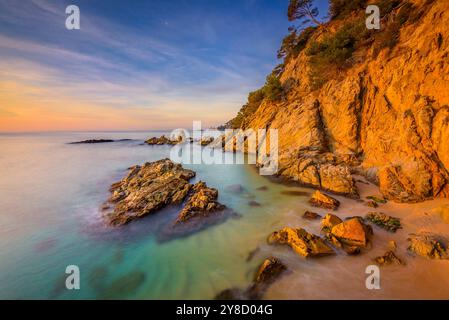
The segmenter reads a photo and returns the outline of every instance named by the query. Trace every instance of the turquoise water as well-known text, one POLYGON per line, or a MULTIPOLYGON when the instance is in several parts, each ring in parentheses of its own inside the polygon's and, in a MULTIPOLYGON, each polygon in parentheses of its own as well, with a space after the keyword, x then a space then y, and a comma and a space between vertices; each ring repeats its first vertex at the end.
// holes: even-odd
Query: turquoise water
POLYGON ((170 146, 142 146, 143 140, 151 136, 160 136, 162 132, 87 132, 79 133, 0 134, 0 167, 2 171, 0 181, 0 299, 86 299, 109 298, 168 299, 211 299, 221 290, 234 286, 244 286, 250 283, 254 270, 263 257, 259 256, 249 262, 245 261, 248 254, 266 240, 268 234, 292 214, 291 210, 301 212, 310 190, 288 187, 272 183, 260 176, 254 167, 247 165, 184 165, 198 172, 193 182, 201 179, 219 190, 219 201, 241 214, 240 219, 231 219, 187 237, 161 243, 156 240, 157 231, 180 208, 171 208, 120 228, 111 228, 104 224, 99 208, 109 195, 109 186, 123 177, 130 166, 169 157, 170 146), (78 265, 81 276, 81 290, 66 290, 65 285, 65 268, 69 265, 78 265), (135 139, 131 141, 91 145, 87 144, 70 145, 66 143, 92 138, 135 139), (304 196, 282 195, 284 190, 304 190, 304 196), (237 184, 243 185, 245 192, 236 193, 226 187, 237 184), (251 200, 259 201, 263 206, 253 208, 247 203, 251 200), (268 191, 255 190, 261 186, 268 186, 268 191))
MULTIPOLYGON (((441 199, 414 205, 388 203, 379 208, 382 212, 402 218, 403 229, 393 234, 376 227, 371 249, 356 257, 351 257, 341 252, 337 255, 318 259, 303 259, 287 247, 266 245, 266 238, 273 231, 287 226, 302 227, 317 235, 320 231, 320 222, 301 219, 304 210, 312 210, 324 215, 327 211, 309 207, 307 202, 313 190, 277 184, 258 174, 257 169, 249 165, 184 165, 198 172, 193 182, 202 180, 219 190, 219 201, 241 214, 239 219, 230 219, 189 236, 162 243, 157 242, 157 234, 180 208, 172 207, 118 229, 105 225, 99 208, 109 196, 109 186, 123 177, 130 166, 169 157, 170 146, 149 146, 141 144, 147 137, 163 135, 163 132, 88 132, 82 133, 0 134, 0 299, 211 299, 219 292, 230 287, 246 287, 252 280, 255 271, 263 259, 273 255, 280 258, 290 271, 270 287, 265 297, 269 299, 416 299, 449 299, 449 261, 432 261, 410 256, 407 252, 407 235, 412 232, 431 231, 449 238, 449 224, 444 224, 434 208, 449 204, 449 200, 441 199), (389 239, 398 243, 397 254, 407 262, 407 266, 389 266, 381 269, 381 290, 368 290, 365 285, 367 265, 373 265, 373 258, 385 253, 389 239), (78 265, 81 274, 80 290, 67 290, 65 286, 66 275, 65 270, 68 265, 78 265), (131 141, 91 145, 66 143, 93 138, 135 139, 131 141), (227 187, 238 184, 244 187, 243 193, 227 187), (259 248, 253 259, 247 261, 248 254, 259 248), (260 202, 260 208, 248 205, 251 200, 260 202), (266 185, 267 191, 256 190, 266 185)), ((357 215, 364 215, 373 209, 355 201, 337 197, 343 203, 337 213, 341 218, 357 215)), ((362 197, 378 193, 377 187, 358 184, 362 197)))

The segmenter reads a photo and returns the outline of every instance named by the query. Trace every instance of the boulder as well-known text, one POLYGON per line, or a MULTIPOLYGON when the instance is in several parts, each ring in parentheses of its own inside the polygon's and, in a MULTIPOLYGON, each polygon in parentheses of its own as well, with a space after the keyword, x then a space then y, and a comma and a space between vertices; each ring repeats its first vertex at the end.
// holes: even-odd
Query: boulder
POLYGON ((441 240, 436 236, 430 233, 421 232, 417 234, 411 234, 407 240, 409 241, 409 245, 408 250, 413 253, 420 256, 432 259, 448 259, 449 255, 441 240))
POLYGON ((287 269, 285 265, 278 259, 274 257, 269 258, 264 260, 264 261, 259 268, 255 276, 254 282, 257 284, 269 284, 273 282, 281 273, 287 269))
POLYGON ((125 224, 131 221, 155 212, 160 209, 170 204, 179 203, 186 197, 191 188, 190 179, 195 176, 195 172, 184 168, 180 164, 176 164, 168 159, 161 160, 130 168, 128 175, 120 181, 111 186, 110 191, 112 194, 108 202, 114 205, 113 211, 105 212, 105 219, 112 225, 116 226, 125 224))
POLYGON ((326 214, 325 216, 321 221, 321 230, 325 232, 330 232, 334 226, 335 226, 343 222, 338 216, 334 215, 329 213, 330 214, 326 214))
POLYGON ((189 198, 184 207, 179 214, 176 220, 175 224, 184 223, 188 221, 193 218, 200 217, 204 217, 225 209, 225 206, 216 201, 218 197, 218 192, 216 189, 207 187, 206 183, 200 181, 194 185, 191 189, 192 194, 189 198))
POLYGON ((286 227, 281 230, 274 232, 269 236, 268 241, 269 244, 284 244, 288 245, 297 253, 302 256, 307 257, 314 257, 335 254, 331 247, 328 246, 323 239, 318 236, 309 233, 305 230, 301 228, 297 229, 286 227))
POLYGON ((367 214, 366 219, 367 220, 376 225, 382 228, 391 232, 396 232, 397 230, 402 228, 399 218, 392 217, 380 212, 371 212, 367 214))
POLYGON ((302 217, 305 219, 310 220, 315 220, 320 218, 322 217, 318 214, 314 212, 309 211, 305 211, 305 212, 302 217))
POLYGON ((339 201, 317 190, 312 196, 309 202, 312 206, 335 210, 339 207, 340 203, 339 201))
POLYGON ((349 246, 366 247, 368 239, 367 236, 367 229, 364 225, 359 218, 353 218, 348 220, 334 226, 331 230, 331 234, 337 238, 342 243, 349 246))

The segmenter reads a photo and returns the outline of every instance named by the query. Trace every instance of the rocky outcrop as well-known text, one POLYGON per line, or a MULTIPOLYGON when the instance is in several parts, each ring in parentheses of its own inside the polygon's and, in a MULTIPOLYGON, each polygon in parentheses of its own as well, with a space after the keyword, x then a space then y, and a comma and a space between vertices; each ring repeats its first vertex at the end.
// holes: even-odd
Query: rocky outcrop
POLYGON ((151 214, 164 207, 170 204, 181 203, 187 195, 192 187, 188 180, 195 176, 195 172, 182 168, 181 164, 176 164, 168 159, 164 159, 150 163, 146 163, 142 166, 135 166, 131 168, 127 176, 119 182, 113 184, 110 189, 112 195, 108 201, 114 205, 113 211, 105 214, 107 221, 112 225, 122 225, 146 215, 151 214))
POLYGON ((443 241, 436 236, 432 234, 428 233, 420 233, 418 234, 411 234, 408 239, 409 243, 408 250, 413 253, 420 256, 431 259, 449 259, 448 249, 444 247, 443 241))
POLYGON ((89 140, 84 140, 75 142, 71 142, 68 144, 94 144, 109 143, 118 142, 122 142, 133 141, 130 139, 121 139, 117 140, 109 139, 87 139, 89 140))
POLYGON ((311 45, 336 32, 364 13, 350 15, 346 20, 335 19, 313 32, 304 50, 286 61, 280 76, 281 84, 290 86, 285 98, 277 101, 263 100, 259 107, 242 121, 242 129, 277 129, 279 140, 279 174, 303 184, 341 194, 354 196, 358 192, 351 174, 358 173, 380 186, 380 191, 386 198, 399 202, 415 202, 438 197, 449 197, 449 75, 449 2, 414 0, 412 10, 407 17, 419 17, 405 23, 400 22, 402 5, 398 5, 388 15, 388 21, 399 24, 395 46, 380 46, 378 41, 367 42, 356 48, 346 67, 320 88, 315 89, 310 76, 311 62, 308 52, 311 45))
POLYGON ((164 135, 160 136, 162 137, 152 137, 145 141, 146 144, 151 145, 174 145, 183 142, 182 137, 178 137, 177 139, 173 140, 169 138, 168 138, 164 135))
POLYGON ((119 182, 112 185, 110 190, 112 194, 105 209, 109 209, 109 204, 113 205, 112 211, 105 211, 104 215, 108 223, 114 226, 119 226, 153 213, 169 205, 175 205, 182 206, 175 220, 163 227, 159 228, 157 237, 159 241, 165 241, 177 237, 185 236, 198 231, 210 225, 216 224, 232 216, 238 216, 235 212, 218 202, 218 190, 209 187, 201 181, 193 185, 188 181, 195 176, 195 172, 184 168, 168 159, 164 159, 151 163, 147 163, 142 166, 135 166, 131 168, 127 176, 119 182))
POLYGON ((313 206, 328 209, 335 210, 339 207, 340 203, 339 201, 317 190, 313 195, 309 201, 309 203, 313 206))
POLYGON ((204 182, 200 181, 194 185, 191 189, 192 194, 189 198, 184 207, 179 214, 176 220, 175 224, 180 224, 185 223, 194 218, 204 217, 209 216, 217 212, 225 210, 225 206, 216 201, 218 197, 218 192, 216 189, 207 187, 207 186, 204 182))
POLYGON ((323 239, 318 236, 309 233, 305 230, 301 228, 299 229, 295 229, 287 227, 279 231, 276 231, 271 234, 268 239, 268 244, 274 244, 289 245, 295 252, 304 257, 316 257, 334 254, 334 252, 331 247, 328 246, 323 239))

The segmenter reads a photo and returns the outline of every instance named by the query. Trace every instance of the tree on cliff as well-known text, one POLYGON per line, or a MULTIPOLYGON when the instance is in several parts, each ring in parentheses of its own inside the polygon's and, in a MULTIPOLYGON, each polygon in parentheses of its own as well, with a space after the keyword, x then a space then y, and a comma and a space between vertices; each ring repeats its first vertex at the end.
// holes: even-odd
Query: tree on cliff
POLYGON ((320 27, 322 24, 317 18, 319 14, 318 8, 313 5, 313 0, 290 0, 288 11, 288 17, 289 21, 300 20, 303 24, 312 23, 320 27))

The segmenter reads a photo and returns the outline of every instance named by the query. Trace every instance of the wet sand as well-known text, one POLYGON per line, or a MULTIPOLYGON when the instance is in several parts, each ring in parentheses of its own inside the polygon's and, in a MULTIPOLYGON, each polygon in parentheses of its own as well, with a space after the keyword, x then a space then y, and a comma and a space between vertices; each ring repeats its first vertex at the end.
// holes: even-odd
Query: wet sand
MULTIPOLYGON (((445 223, 435 209, 444 205, 449 205, 449 199, 438 199, 416 204, 399 204, 390 201, 386 204, 380 204, 378 208, 371 208, 359 202, 342 197, 336 196, 341 202, 340 208, 332 213, 342 218, 358 215, 364 216, 369 212, 381 212, 401 219, 402 228, 395 233, 389 232, 373 225, 374 235, 372 239, 372 248, 365 250, 358 256, 349 256, 341 252, 336 255, 322 258, 315 258, 306 259, 299 256, 286 246, 261 246, 261 256, 271 254, 277 256, 287 265, 291 272, 281 278, 273 284, 265 295, 265 299, 449 299, 449 260, 432 260, 420 257, 416 257, 407 251, 408 241, 406 240, 409 234, 424 231, 431 232, 449 239, 449 224, 445 223), (380 266, 380 290, 368 290, 364 284, 368 276, 365 272, 366 266, 374 264, 373 258, 383 254, 388 250, 388 240, 394 240, 397 244, 396 254, 406 262, 406 266, 392 265, 380 266)), ((304 219, 299 215, 293 213, 287 225, 294 227, 303 227, 310 232, 319 234, 320 220, 310 221, 304 219)), ((357 182, 361 197, 364 201, 368 195, 380 195, 378 188, 374 185, 357 182)), ((310 207, 310 210, 324 216, 329 210, 310 207)))

